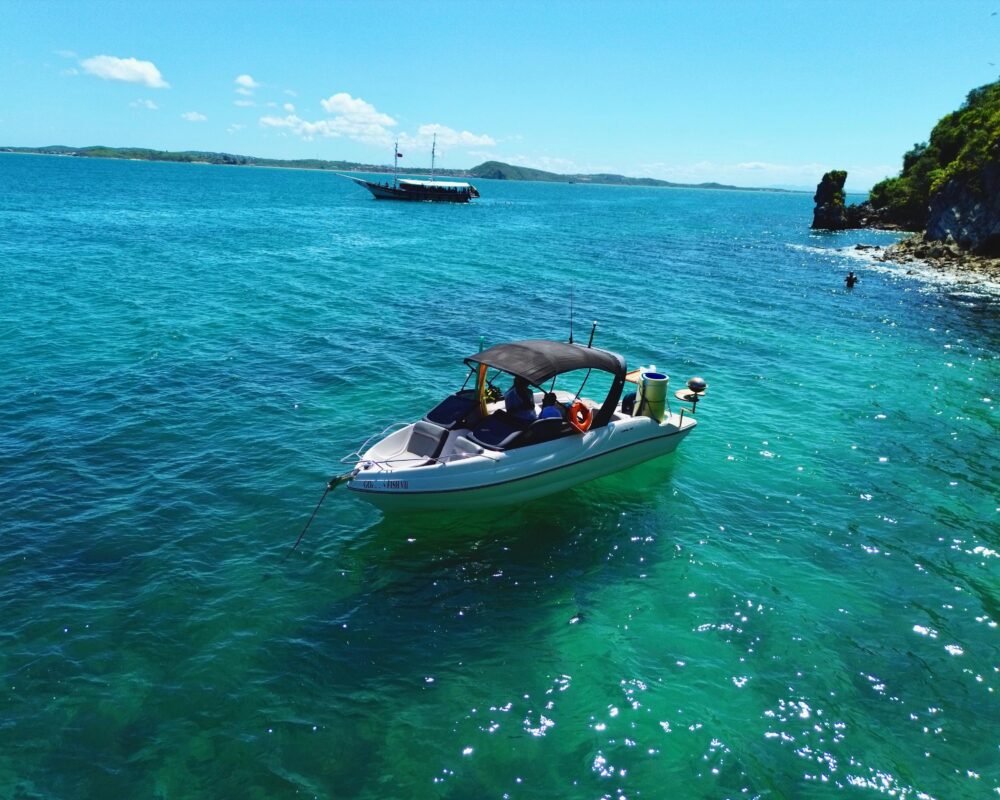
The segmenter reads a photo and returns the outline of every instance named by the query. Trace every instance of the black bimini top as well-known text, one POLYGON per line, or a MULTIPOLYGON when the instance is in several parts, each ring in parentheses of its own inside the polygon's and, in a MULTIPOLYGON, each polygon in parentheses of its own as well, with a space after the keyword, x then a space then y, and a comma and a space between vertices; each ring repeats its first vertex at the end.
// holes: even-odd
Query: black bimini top
POLYGON ((531 384, 539 385, 555 375, 579 369, 598 369, 623 378, 626 371, 625 361, 620 355, 599 349, 549 340, 525 340, 493 346, 465 359, 467 363, 480 363, 526 379, 531 384))
POLYGON ((595 369, 610 373, 614 376, 611 388, 602 406, 594 417, 593 427, 598 428, 607 425, 621 396, 626 372, 626 363, 623 357, 612 352, 590 347, 548 340, 524 340, 494 346, 464 359, 468 365, 482 364, 522 378, 537 386, 559 374, 580 369, 595 369))

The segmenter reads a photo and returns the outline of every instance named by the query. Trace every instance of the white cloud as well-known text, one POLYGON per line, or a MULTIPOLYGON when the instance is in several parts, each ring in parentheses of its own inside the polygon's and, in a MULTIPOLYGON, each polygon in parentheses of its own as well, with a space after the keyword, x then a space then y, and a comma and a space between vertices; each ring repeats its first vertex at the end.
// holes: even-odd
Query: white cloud
POLYGON ((287 103, 285 110, 289 112, 286 117, 266 116, 259 119, 261 126, 286 130, 308 141, 318 137, 344 137, 365 143, 387 146, 392 142, 391 128, 398 124, 392 117, 377 110, 374 106, 360 98, 355 98, 347 93, 337 93, 321 101, 321 105, 331 118, 314 121, 305 120, 294 113, 294 107, 287 103))
POLYGON ((235 100, 233 105, 240 107, 251 107, 255 106, 255 102, 251 100, 235 100))
POLYGON ((268 116, 260 117, 260 126, 286 130, 308 141, 318 137, 329 138, 345 137, 368 143, 383 145, 389 141, 388 131, 377 126, 363 127, 346 120, 342 117, 320 120, 313 122, 301 118, 294 114, 290 114, 284 117, 268 116))
MULTIPOLYGON (((259 119, 260 126, 281 130, 308 140, 320 137, 333 138, 342 137, 381 147, 389 147, 397 135, 393 129, 399 124, 392 116, 380 111, 368 101, 341 91, 319 102, 330 118, 310 121, 297 115, 295 106, 290 102, 283 105, 286 116, 264 116, 259 119)), ((432 137, 436 134, 439 148, 460 147, 490 147, 497 143, 491 136, 456 130, 440 124, 420 125, 416 134, 398 134, 400 147, 430 149, 432 137)))
POLYGON ((761 172, 766 173, 794 175, 805 172, 811 174, 820 169, 820 176, 824 170, 823 165, 815 163, 797 164, 783 164, 760 161, 751 161, 747 162, 741 162, 734 165, 736 170, 753 173, 761 172))
POLYGON ((477 135, 465 130, 460 132, 440 124, 426 124, 419 126, 416 137, 405 135, 400 137, 401 146, 405 140, 407 147, 418 147, 429 146, 435 134, 439 146, 444 148, 453 147, 488 147, 496 145, 496 140, 488 135, 477 135))
POLYGON ((156 103, 148 99, 139 99, 129 103, 130 107, 137 108, 144 108, 148 110, 158 110, 156 103))
POLYGON ((244 124, 234 123, 226 129, 228 133, 233 134, 245 128, 244 124))
MULTIPOLYGON (((807 189, 817 186, 824 173, 832 169, 832 165, 814 162, 796 163, 784 163, 751 160, 735 163, 725 163, 706 161, 687 164, 647 163, 632 168, 635 174, 681 183, 693 183, 714 182, 747 187, 792 186, 807 189)), ((843 167, 848 170, 848 191, 862 191, 887 175, 893 173, 892 168, 881 165, 856 165, 843 167)))
POLYGON ((62 58, 69 59, 74 59, 78 58, 78 54, 74 51, 70 50, 63 49, 54 51, 56 55, 62 58))
POLYGON ((562 174, 583 174, 609 171, 604 169, 589 169, 583 168, 574 161, 564 158, 558 157, 525 155, 503 156, 486 152, 476 153, 477 157, 496 159, 510 164, 562 174))
POLYGON ((207 117, 199 112, 189 111, 181 114, 181 116, 184 120, 192 122, 202 122, 207 120, 207 117))
MULTIPOLYGON (((248 98, 253 96, 256 89, 260 87, 260 83, 256 81, 248 74, 242 74, 236 77, 234 82, 237 86, 235 90, 236 93, 248 98)), ((252 105, 252 103, 244 101, 241 105, 252 105)))
POLYGON ((697 183, 714 182, 744 186, 760 186, 775 183, 797 183, 797 174, 815 170, 815 166, 804 165, 794 168, 790 165, 778 165, 761 161, 750 161, 735 163, 722 163, 705 160, 686 164, 673 164, 662 162, 656 162, 641 164, 632 168, 635 174, 678 183, 697 183))
POLYGON ((165 81, 157 67, 151 61, 144 61, 133 58, 121 58, 105 55, 99 55, 80 62, 85 71, 103 79, 145 84, 152 88, 168 88, 169 84, 165 81))
POLYGON ((346 117, 361 123, 393 126, 397 123, 388 115, 379 112, 369 103, 360 98, 354 98, 349 93, 341 92, 321 101, 322 107, 330 114, 346 117))
POLYGON ((330 120, 323 120, 316 122, 311 122, 301 119, 296 115, 292 114, 285 117, 264 116, 259 119, 260 126, 286 130, 308 141, 312 140, 318 136, 323 137, 335 137, 343 135, 333 128, 330 120))

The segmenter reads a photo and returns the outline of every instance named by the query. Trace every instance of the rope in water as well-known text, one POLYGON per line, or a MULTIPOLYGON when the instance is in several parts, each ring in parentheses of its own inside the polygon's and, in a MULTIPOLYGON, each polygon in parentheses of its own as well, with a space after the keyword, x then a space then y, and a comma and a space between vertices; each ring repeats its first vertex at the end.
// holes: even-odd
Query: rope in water
POLYGON ((285 559, 295 551, 310 526, 318 513, 320 507, 329 493, 339 485, 348 481, 356 474, 352 471, 334 477, 330 479, 322 496, 316 507, 290 551, 286 554, 285 559))

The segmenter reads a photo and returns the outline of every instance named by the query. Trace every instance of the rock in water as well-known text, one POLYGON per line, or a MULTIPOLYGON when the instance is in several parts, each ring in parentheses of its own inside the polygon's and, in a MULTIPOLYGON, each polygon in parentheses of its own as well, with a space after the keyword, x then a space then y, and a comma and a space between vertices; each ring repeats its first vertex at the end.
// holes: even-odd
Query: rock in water
POLYGON ((844 186, 848 172, 841 170, 833 170, 824 174, 814 197, 815 207, 812 228, 824 230, 842 230, 848 228, 849 224, 845 202, 844 186))

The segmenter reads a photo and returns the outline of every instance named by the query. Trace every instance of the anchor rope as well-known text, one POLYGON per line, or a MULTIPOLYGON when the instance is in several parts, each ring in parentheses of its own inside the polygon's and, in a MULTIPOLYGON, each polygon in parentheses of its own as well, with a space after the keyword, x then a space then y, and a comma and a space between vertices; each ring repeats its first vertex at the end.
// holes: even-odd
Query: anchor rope
POLYGON ((319 509, 329 493, 342 483, 349 481, 354 475, 356 471, 354 470, 332 477, 329 481, 324 492, 311 515, 290 551, 286 554, 285 559, 292 554, 296 549, 318 513, 319 509))

